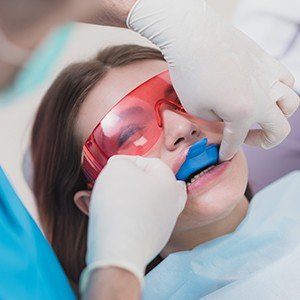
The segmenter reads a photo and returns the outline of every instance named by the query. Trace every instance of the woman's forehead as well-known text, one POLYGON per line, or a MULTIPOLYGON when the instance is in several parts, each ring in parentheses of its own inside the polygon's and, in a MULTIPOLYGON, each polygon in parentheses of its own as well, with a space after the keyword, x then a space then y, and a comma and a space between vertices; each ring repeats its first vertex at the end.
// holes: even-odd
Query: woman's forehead
POLYGON ((99 122, 115 104, 131 91, 148 79, 167 69, 167 65, 164 61, 158 60, 142 60, 144 61, 135 62, 129 65, 111 69, 108 72, 90 92, 82 105, 79 112, 76 126, 78 134, 83 141, 85 141, 94 128, 99 122))

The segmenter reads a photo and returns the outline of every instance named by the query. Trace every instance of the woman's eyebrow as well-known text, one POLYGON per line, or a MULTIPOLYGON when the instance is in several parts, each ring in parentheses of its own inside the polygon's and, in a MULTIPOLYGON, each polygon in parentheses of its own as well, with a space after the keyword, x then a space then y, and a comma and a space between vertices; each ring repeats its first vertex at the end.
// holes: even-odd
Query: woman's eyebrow
MULTIPOLYGON (((139 106, 135 106, 122 110, 124 111, 119 112, 119 117, 129 117, 133 115, 141 113, 145 111, 143 107, 139 106)), ((169 98, 167 97, 176 96, 176 93, 172 85, 168 85, 164 92, 164 97, 169 98)))
POLYGON ((118 114, 120 118, 127 117, 129 117, 133 115, 139 114, 145 111, 144 108, 143 108, 139 106, 135 106, 133 107, 132 107, 125 109, 118 114))

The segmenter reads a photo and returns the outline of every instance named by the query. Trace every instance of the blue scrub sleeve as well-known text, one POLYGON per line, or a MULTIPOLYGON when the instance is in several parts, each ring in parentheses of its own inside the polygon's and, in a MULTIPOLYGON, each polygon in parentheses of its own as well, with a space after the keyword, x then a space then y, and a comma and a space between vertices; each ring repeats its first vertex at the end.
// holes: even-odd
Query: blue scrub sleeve
POLYGON ((0 166, 0 267, 0 299, 11 300, 29 299, 34 300, 62 299, 67 300, 76 299, 74 293, 60 264, 48 242, 18 197, 0 166))

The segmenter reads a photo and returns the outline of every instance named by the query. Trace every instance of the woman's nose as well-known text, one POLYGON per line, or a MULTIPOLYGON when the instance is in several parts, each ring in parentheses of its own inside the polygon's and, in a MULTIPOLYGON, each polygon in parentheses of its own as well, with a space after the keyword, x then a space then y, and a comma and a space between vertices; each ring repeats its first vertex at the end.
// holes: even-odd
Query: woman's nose
POLYGON ((183 144, 190 145, 197 141, 201 135, 201 132, 198 126, 192 122, 186 117, 183 115, 178 113, 171 110, 166 109, 161 112, 163 124, 166 148, 170 151, 175 150, 183 144))

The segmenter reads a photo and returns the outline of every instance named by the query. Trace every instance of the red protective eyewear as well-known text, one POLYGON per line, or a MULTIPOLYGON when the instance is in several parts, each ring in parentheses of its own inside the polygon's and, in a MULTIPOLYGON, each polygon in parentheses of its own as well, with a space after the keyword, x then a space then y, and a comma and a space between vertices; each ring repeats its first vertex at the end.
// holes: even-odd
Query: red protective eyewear
POLYGON ((140 85, 120 100, 105 116, 98 124, 88 138, 83 147, 83 158, 82 169, 87 178, 91 187, 99 174, 106 164, 110 157, 117 154, 136 155, 144 155, 155 145, 162 133, 162 120, 160 112, 162 106, 166 106, 181 113, 186 114, 172 86, 168 70, 153 77, 140 85))

